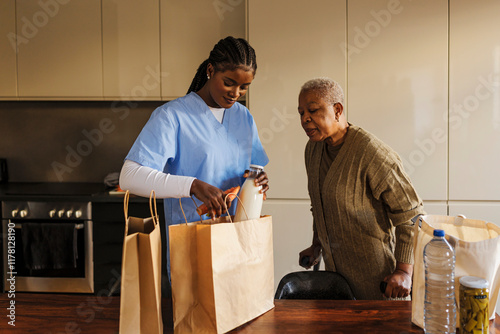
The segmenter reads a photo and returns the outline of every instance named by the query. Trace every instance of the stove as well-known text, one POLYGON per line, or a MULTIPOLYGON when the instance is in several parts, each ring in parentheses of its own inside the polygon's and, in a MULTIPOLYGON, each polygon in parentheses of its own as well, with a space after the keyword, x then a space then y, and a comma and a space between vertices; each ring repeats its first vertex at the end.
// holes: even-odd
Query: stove
POLYGON ((1 216, 3 235, 3 257, 4 291, 54 292, 87 293, 94 293, 93 228, 91 196, 103 192, 105 188, 103 184, 73 183, 7 183, 0 186, 1 216))

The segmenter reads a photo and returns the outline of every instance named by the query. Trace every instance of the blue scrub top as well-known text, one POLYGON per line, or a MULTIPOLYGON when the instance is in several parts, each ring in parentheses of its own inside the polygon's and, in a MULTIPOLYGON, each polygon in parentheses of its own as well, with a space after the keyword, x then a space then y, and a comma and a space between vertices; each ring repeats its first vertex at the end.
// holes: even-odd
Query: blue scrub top
MULTIPOLYGON (((136 140, 126 158, 141 164, 170 174, 195 177, 223 190, 242 184, 244 180, 242 176, 250 164, 265 166, 269 160, 260 141, 255 123, 252 116, 247 108, 237 102, 230 108, 225 110, 223 122, 218 121, 201 97, 193 91, 185 96, 169 102, 157 108, 153 113, 136 140)), ((167 225, 176 224, 185 222, 178 199, 168 198, 164 200, 165 206, 165 217, 167 225)), ((182 198, 182 205, 188 222, 200 220, 193 202, 190 198, 182 198)), ((235 213, 236 202, 234 200, 229 211, 231 215, 235 213)), ((199 207, 201 201, 195 199, 199 207)))

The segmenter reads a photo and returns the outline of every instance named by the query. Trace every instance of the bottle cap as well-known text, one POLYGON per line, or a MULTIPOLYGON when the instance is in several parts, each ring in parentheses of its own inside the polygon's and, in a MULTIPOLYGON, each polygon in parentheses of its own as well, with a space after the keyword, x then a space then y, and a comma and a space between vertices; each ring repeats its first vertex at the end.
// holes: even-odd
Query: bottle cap
POLYGON ((252 169, 259 169, 263 170, 264 168, 264 166, 262 166, 254 164, 250 164, 249 167, 252 169))
POLYGON ((459 279, 460 284, 466 287, 476 289, 484 289, 489 287, 489 284, 487 280, 479 277, 469 276, 464 276, 459 279))
POLYGON ((444 230, 439 229, 435 229, 433 233, 434 236, 440 237, 444 237, 445 235, 445 234, 444 230))

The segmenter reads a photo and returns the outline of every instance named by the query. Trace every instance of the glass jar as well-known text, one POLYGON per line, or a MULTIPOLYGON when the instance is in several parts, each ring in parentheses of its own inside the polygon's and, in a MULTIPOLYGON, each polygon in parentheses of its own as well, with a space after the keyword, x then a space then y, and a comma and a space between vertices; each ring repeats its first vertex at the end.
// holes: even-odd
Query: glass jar
POLYGON ((464 276, 460 278, 460 289, 459 293, 460 305, 460 334, 478 334, 482 333, 487 334, 489 326, 489 284, 487 280, 478 277, 470 276, 464 276))

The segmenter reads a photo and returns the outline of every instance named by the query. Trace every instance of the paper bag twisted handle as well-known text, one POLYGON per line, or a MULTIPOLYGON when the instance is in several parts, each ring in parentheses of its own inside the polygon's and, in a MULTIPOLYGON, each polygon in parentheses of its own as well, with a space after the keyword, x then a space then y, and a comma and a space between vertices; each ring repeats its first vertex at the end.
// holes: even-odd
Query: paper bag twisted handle
MULTIPOLYGON (((185 224, 188 224, 188 222, 184 211, 182 205, 181 198, 179 198, 179 203, 181 210, 182 211, 185 222, 185 224)), ((195 206, 195 208, 199 208, 198 207, 195 201, 191 195, 191 198, 195 206)), ((202 221, 202 216, 200 215, 199 214, 200 218, 200 224, 202 221)))
POLYGON ((153 217, 153 221, 156 227, 159 223, 159 217, 157 211, 157 206, 156 195, 154 190, 151 190, 149 201, 151 216, 153 217), (153 207, 152 202, 154 202, 154 212, 153 211, 153 207), (154 201, 153 200, 154 198, 154 201))
MULTIPOLYGON (((238 202, 241 206, 247 218, 248 221, 249 219, 249 217, 243 204, 241 200, 237 194, 234 194, 235 197, 238 198, 238 202)), ((227 196, 231 195, 229 193, 225 198, 224 203, 226 210, 228 213, 228 209, 226 201, 227 196)), ((228 214, 229 219, 231 223, 235 223, 232 220, 231 216, 228 214)))
POLYGON ((126 190, 124 198, 124 209, 125 227, 125 236, 129 235, 128 234, 129 223, 128 222, 128 212, 129 194, 129 190, 126 190))
POLYGON ((128 219, 128 208, 130 193, 129 195, 129 190, 126 190, 124 197, 124 214, 125 220, 127 223, 128 219))
MULTIPOLYGON (((150 212, 155 226, 159 224, 158 218, 157 207, 156 199, 156 195, 154 190, 151 190, 150 196, 149 198, 150 212), (153 209, 153 198, 154 200, 154 212, 153 209)), ((130 194, 129 190, 126 190, 124 197, 124 212, 125 222, 129 221, 128 220, 128 211, 130 194)), ((125 230, 126 234, 128 229, 128 224, 126 224, 126 232, 125 230)))

